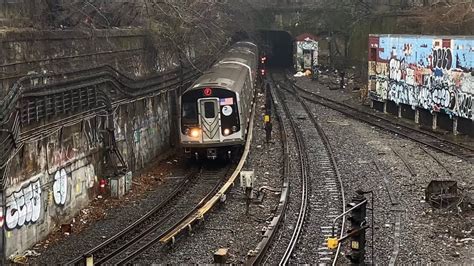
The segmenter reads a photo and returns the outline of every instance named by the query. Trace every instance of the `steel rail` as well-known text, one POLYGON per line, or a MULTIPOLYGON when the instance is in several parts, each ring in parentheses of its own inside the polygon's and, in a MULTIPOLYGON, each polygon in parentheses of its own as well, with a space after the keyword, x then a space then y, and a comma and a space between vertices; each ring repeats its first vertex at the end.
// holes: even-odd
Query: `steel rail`
MULTIPOLYGON (((343 183, 341 175, 339 171, 338 165, 333 151, 332 146, 328 137, 321 125, 317 120, 310 109, 306 103, 301 97, 295 87, 295 94, 299 101, 303 106, 306 111, 309 115, 310 119, 317 130, 322 140, 331 160, 331 163, 335 172, 339 186, 341 196, 342 204, 342 213, 346 212, 346 207, 345 192, 343 183)), ((333 261, 332 265, 335 266, 337 262, 340 252, 341 247, 341 243, 338 243, 338 245, 333 261)), ((344 234, 344 230, 346 222, 346 216, 342 216, 341 231, 338 238, 342 238, 344 234)), ((289 83, 293 86, 295 84, 289 83)))
POLYGON ((278 91, 279 98, 281 99, 282 104, 285 114, 288 119, 290 123, 293 134, 294 134, 297 145, 298 152, 300 164, 301 180, 302 184, 301 191, 301 201, 300 208, 295 226, 289 243, 278 265, 287 265, 297 243, 301 232, 303 227, 304 221, 306 217, 306 213, 308 202, 308 174, 309 166, 307 162, 307 158, 302 134, 295 122, 287 105, 284 101, 280 91, 278 91))
POLYGON ((412 177, 413 177, 417 176, 416 172, 413 168, 409 163, 405 157, 393 147, 390 147, 391 149, 397 157, 401 158, 400 159, 407 169, 412 177))
POLYGON ((191 178, 197 174, 198 170, 193 168, 168 196, 164 200, 143 216, 139 219, 108 239, 104 242, 83 254, 66 263, 69 265, 77 265, 80 263, 85 263, 85 261, 88 256, 96 254, 102 251, 113 243, 143 224, 148 219, 158 212, 162 210, 167 204, 180 194, 186 186, 191 180, 191 178))
POLYGON ((384 117, 360 110, 349 105, 324 97, 300 87, 294 83, 295 88, 299 91, 308 94, 301 97, 311 102, 323 105, 331 109, 335 110, 355 119, 380 128, 397 134, 447 154, 458 157, 466 161, 473 162, 474 160, 474 148, 470 146, 460 144, 444 138, 440 137, 433 133, 407 126, 401 123, 397 123, 384 117), (427 136, 430 139, 426 139, 427 136))
MULTIPOLYGON (((131 261, 139 255, 143 253, 153 245, 159 242, 160 239, 171 231, 178 225, 188 218, 200 208, 215 195, 216 191, 218 191, 222 183, 225 179, 229 171, 232 167, 228 165, 225 172, 219 179, 214 186, 205 196, 200 199, 193 209, 189 211, 176 223, 172 226, 166 230, 149 240, 146 239, 147 236, 152 235, 153 231, 154 230, 150 230, 143 234, 137 237, 138 238, 134 243, 140 240, 144 239, 145 243, 141 245, 136 249, 131 252, 114 264, 119 265, 124 265, 131 261)), ((116 253, 99 262, 99 265, 105 264, 109 264, 113 260, 114 256, 118 256, 119 252, 116 253)), ((124 252, 128 248, 134 246, 128 245, 119 251, 124 252)), ((156 229, 159 227, 156 226, 152 229, 156 229)))
POLYGON ((450 177, 452 177, 453 174, 452 173, 436 156, 431 153, 426 149, 422 146, 420 146, 421 149, 434 160, 447 172, 450 177))
POLYGON ((271 86, 271 95, 272 101, 275 107, 276 118, 280 127, 280 135, 283 147, 283 179, 281 193, 279 201, 275 215, 269 225, 261 240, 257 245, 255 249, 250 251, 245 265, 260 265, 262 261, 277 231, 283 220, 287 206, 289 197, 289 188, 290 163, 289 154, 290 154, 288 141, 287 137, 289 133, 288 129, 283 122, 281 113, 277 107, 281 107, 281 102, 275 98, 277 97, 273 86, 271 86))

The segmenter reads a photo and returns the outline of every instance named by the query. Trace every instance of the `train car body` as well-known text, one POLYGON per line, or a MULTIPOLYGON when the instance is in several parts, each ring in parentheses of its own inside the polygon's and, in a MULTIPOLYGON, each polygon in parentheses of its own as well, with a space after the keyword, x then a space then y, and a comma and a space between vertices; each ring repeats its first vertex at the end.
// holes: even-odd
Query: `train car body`
POLYGON ((256 45, 250 42, 237 42, 225 53, 222 58, 200 77, 180 96, 180 142, 186 154, 195 158, 206 157, 210 159, 215 159, 222 156, 230 156, 234 147, 241 146, 245 143, 248 124, 250 118, 256 83, 258 62, 258 50, 256 45))

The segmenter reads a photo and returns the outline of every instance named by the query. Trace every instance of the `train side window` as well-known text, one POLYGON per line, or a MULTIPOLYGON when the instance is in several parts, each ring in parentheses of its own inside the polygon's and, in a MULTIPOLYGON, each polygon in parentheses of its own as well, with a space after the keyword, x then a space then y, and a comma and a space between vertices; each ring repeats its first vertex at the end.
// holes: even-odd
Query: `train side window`
POLYGON ((205 118, 214 118, 216 116, 215 111, 215 106, 214 102, 205 102, 204 105, 205 118))

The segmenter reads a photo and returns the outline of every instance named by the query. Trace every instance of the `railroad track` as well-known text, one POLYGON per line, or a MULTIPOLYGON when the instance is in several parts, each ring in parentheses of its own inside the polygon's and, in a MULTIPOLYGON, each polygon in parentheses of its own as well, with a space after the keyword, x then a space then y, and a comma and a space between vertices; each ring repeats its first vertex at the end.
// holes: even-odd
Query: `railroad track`
POLYGON ((324 97, 300 87, 286 77, 289 83, 290 81, 293 89, 300 93, 301 97, 310 102, 317 103, 342 113, 352 118, 397 134, 447 154, 455 156, 469 162, 474 162, 474 147, 466 145, 442 138, 434 133, 410 127, 400 123, 395 122, 384 117, 360 110, 349 105, 330 99, 324 97))
POLYGON ((288 140, 288 137, 290 133, 288 127, 286 127, 282 120, 281 109, 280 111, 281 104, 275 98, 275 92, 273 87, 270 94, 272 99, 277 120, 280 126, 280 135, 283 146, 283 183, 282 183, 280 199, 275 214, 266 231, 261 241, 257 244, 256 248, 250 251, 245 265, 260 265, 265 258, 270 247, 283 220, 287 206, 289 196, 290 172, 290 152, 288 140))
POLYGON ((233 168, 235 168, 235 164, 229 164, 221 168, 215 166, 210 168, 205 166, 193 186, 189 187, 188 192, 180 198, 180 201, 171 208, 168 208, 168 214, 158 220, 153 229, 147 231, 145 234, 141 235, 139 240, 123 249, 118 253, 99 264, 117 264, 122 265, 131 262, 138 256, 143 253, 153 245, 158 244, 161 239, 199 209, 205 203, 217 192, 228 176, 229 171, 233 168))
POLYGON ((84 265, 88 258, 92 257, 96 265, 107 264, 122 264, 131 263, 140 254, 144 252, 153 245, 158 244, 164 246, 175 241, 177 236, 191 227, 195 223, 202 220, 207 213, 218 203, 233 185, 247 158, 252 140, 255 111, 255 101, 252 105, 252 111, 246 143, 238 164, 232 163, 221 169, 216 172, 208 169, 200 172, 198 179, 191 183, 190 181, 184 181, 163 203, 156 207, 142 218, 97 247, 67 263, 70 265, 84 265), (171 201, 176 199, 178 193, 185 193, 180 199, 180 204, 171 205, 171 201), (234 168, 231 174, 229 178, 229 171, 234 168))
MULTIPOLYGON (((310 169, 308 163, 307 148, 305 144, 301 130, 297 125, 295 121, 292 116, 287 104, 283 102, 283 108, 284 112, 290 123, 291 127, 297 146, 299 157, 301 177, 301 201, 297 219, 294 228, 290 241, 278 265, 286 265, 289 263, 290 257, 293 253, 304 225, 304 222, 306 217, 306 213, 308 209, 308 192, 309 182, 310 182, 308 177, 310 169)), ((281 94, 278 98, 282 99, 281 94)))
MULTIPOLYGON (((285 251, 281 254, 271 256, 279 256, 278 261, 280 265, 304 263, 293 259, 295 253, 302 253, 299 257, 311 258, 303 262, 319 263, 336 263, 339 253, 339 249, 335 252, 329 251, 326 246, 326 238, 332 234, 332 219, 342 212, 345 208, 344 193, 342 183, 330 145, 326 136, 307 106, 296 94, 284 94, 280 87, 289 85, 274 80, 279 83, 278 90, 273 89, 272 93, 280 100, 275 100, 276 105, 279 105, 288 121, 295 139, 301 176, 299 182, 292 181, 289 177, 289 184, 284 183, 282 196, 278 209, 285 209, 286 203, 283 194, 287 194, 286 189, 291 186, 293 198, 298 204, 297 217, 292 224, 293 228, 290 239, 285 242, 285 251), (305 246, 305 251, 313 251, 312 254, 306 254, 302 251, 297 251, 300 246, 305 246), (291 111, 287 102, 289 97, 295 97, 296 103, 291 102, 291 111), (317 233, 304 227, 318 225, 317 233), (308 128, 315 130, 319 134, 308 135, 308 128), (296 105, 300 105, 305 115, 297 111, 296 105), (306 118, 310 119, 312 127, 305 123, 306 118), (311 239, 314 244, 308 243, 307 239, 311 239)), ((282 223, 283 216, 280 212, 273 220, 269 229, 265 234, 264 239, 257 247, 258 254, 247 262, 247 264, 257 264, 262 261, 263 253, 268 253, 268 246, 275 244, 268 240, 274 238, 276 227, 282 223)), ((345 221, 343 221, 336 230, 341 236, 345 221)), ((286 216, 292 216, 286 209, 286 216)), ((284 134, 288 133, 283 126, 284 134)))
POLYGON ((165 209, 171 202, 181 195, 186 192, 188 185, 193 182, 193 178, 199 173, 199 169, 193 167, 189 172, 170 194, 159 204, 138 220, 133 223, 104 242, 80 256, 77 257, 67 263, 70 265, 85 265, 87 257, 93 256, 95 263, 100 264, 105 259, 115 254, 128 245, 138 236, 139 236, 154 226, 158 217, 162 216, 166 210, 165 209))
POLYGON ((200 166, 200 170, 193 169, 165 200, 150 211, 144 216, 100 245, 69 262, 70 265, 84 265, 87 257, 93 256, 94 265, 111 264, 123 264, 133 259, 152 245, 158 242, 162 236, 198 208, 216 192, 227 176, 229 171, 236 164, 229 164, 223 167, 204 165, 200 166))

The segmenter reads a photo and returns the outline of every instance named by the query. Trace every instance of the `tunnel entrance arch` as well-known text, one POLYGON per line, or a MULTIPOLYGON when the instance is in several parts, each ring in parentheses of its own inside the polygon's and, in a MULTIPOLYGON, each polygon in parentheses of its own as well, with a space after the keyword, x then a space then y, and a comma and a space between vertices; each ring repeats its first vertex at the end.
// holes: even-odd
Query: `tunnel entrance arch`
POLYGON ((294 39, 292 35, 288 32, 284 31, 270 30, 261 30, 259 32, 261 53, 266 55, 268 59, 267 63, 269 67, 285 68, 289 68, 293 67, 293 47, 294 39))

